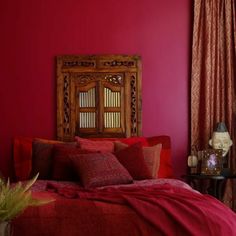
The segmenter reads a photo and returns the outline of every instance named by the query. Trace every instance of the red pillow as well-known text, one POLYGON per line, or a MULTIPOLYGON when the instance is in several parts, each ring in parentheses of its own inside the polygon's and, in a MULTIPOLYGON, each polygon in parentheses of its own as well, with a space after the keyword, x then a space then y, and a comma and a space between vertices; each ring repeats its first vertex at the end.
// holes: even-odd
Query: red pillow
POLYGON ((32 164, 32 144, 33 140, 32 138, 22 137, 15 137, 14 140, 13 152, 14 164, 15 176, 17 181, 20 181, 28 179, 30 176, 32 164))
POLYGON ((95 141, 78 137, 77 135, 75 138, 75 139, 78 143, 81 149, 84 149, 92 151, 109 152, 114 152, 114 142, 105 140, 99 141, 95 141))
POLYGON ((40 141, 34 140, 32 146, 32 152, 33 150, 32 157, 32 166, 31 177, 35 176, 38 172, 39 174, 38 180, 39 179, 50 179, 52 163, 52 156, 53 144, 49 143, 42 142, 40 141))
POLYGON ((32 170, 32 165, 33 145, 33 141, 38 141, 44 143, 52 144, 59 143, 63 143, 65 142, 54 140, 36 138, 22 137, 19 136, 14 138, 14 144, 13 148, 14 154, 13 152, 14 165, 14 169, 15 173, 16 181, 20 181, 25 180, 30 178, 32 174, 38 172, 37 170, 32 170))
POLYGON ((152 176, 145 162, 142 148, 142 144, 140 142, 131 145, 115 153, 115 155, 120 162, 128 171, 133 178, 134 179, 139 180, 146 179, 150 179, 153 177, 152 176))
POLYGON ((83 150, 75 146, 68 146, 62 145, 58 144, 60 145, 54 145, 53 151, 53 155, 52 174, 52 179, 57 180, 62 180, 67 181, 76 180, 76 174, 75 174, 71 159, 68 157, 71 155, 82 154, 86 154, 91 153, 91 151, 85 150, 83 150))
POLYGON ((33 145, 32 147, 33 151, 32 158, 32 171, 31 176, 35 176, 38 172, 39 174, 38 180, 39 179, 51 179, 52 174, 53 156, 53 151, 54 145, 58 145, 72 147, 76 147, 78 143, 74 142, 65 142, 48 140, 48 141, 43 140, 39 139, 37 139, 33 141, 33 145))
POLYGON ((83 154, 70 156, 72 161, 75 169, 83 184, 86 188, 120 184, 128 184, 133 182, 132 178, 126 169, 123 167, 112 153, 92 153, 88 154, 83 154))
POLYGON ((160 156, 160 164, 157 175, 160 178, 172 178, 174 177, 172 164, 171 161, 171 146, 170 137, 165 135, 159 135, 161 136, 146 137, 148 138, 143 137, 139 137, 119 138, 91 138, 92 140, 96 140, 96 141, 100 140, 113 141, 119 141, 129 145, 139 142, 141 142, 143 147, 144 146, 153 146, 157 144, 162 144, 162 148, 160 156))
POLYGON ((162 148, 160 158, 160 164, 158 172, 158 178, 173 178, 174 176, 171 158, 171 143, 170 138, 169 136, 161 135, 163 136, 158 136, 148 137, 147 140, 149 146, 153 146, 160 143, 162 144, 162 148))
POLYGON ((143 146, 149 146, 146 138, 144 137, 138 137, 134 136, 136 137, 123 138, 117 141, 121 141, 123 143, 130 145, 140 142, 142 145, 143 146))
MULTIPOLYGON (((157 175, 160 163, 160 154, 162 146, 162 144, 158 144, 150 147, 142 147, 142 149, 144 157, 145 162, 153 178, 157 178, 158 177, 157 175)), ((128 145, 118 141, 115 142, 115 151, 118 151, 128 147, 128 145)))

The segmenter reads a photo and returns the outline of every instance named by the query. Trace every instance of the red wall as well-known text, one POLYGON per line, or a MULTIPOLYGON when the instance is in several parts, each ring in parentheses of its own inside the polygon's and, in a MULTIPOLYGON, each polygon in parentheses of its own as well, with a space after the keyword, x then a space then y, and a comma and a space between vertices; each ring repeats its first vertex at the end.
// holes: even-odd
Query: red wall
POLYGON ((143 65, 143 134, 147 136, 163 134, 171 135, 173 149, 172 153, 175 172, 178 176, 185 172, 188 141, 188 83, 190 75, 191 15, 192 1, 188 0, 88 0, 42 0, 38 1, 26 0, 12 0, 10 1, 0 1, 0 26, 1 30, 0 45, 0 77, 1 81, 0 90, 1 97, 0 102, 0 168, 6 176, 10 173, 12 149, 12 139, 16 135, 51 138, 56 138, 56 90, 55 67, 55 56, 65 54, 141 54, 143 65))

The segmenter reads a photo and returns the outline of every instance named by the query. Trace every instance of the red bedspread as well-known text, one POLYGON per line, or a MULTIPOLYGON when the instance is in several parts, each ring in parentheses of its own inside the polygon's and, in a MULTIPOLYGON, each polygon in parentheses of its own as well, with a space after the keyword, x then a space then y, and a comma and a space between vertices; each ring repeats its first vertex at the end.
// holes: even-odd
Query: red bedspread
POLYGON ((139 186, 135 185, 131 186, 109 187, 101 189, 87 190, 74 186, 66 187, 59 184, 49 183, 47 187, 50 192, 42 194, 53 196, 58 200, 55 203, 45 206, 37 208, 30 208, 20 217, 15 222, 15 235, 43 235, 47 236, 52 235, 71 236, 75 235, 98 236, 116 236, 143 235, 148 236, 157 235, 178 235, 185 236, 189 235, 206 236, 236 235, 236 214, 217 200, 207 195, 203 195, 186 188, 174 186, 167 184, 159 185, 139 186), (33 226, 25 229, 26 224, 33 226), (20 232, 24 232, 21 234, 16 234, 20 232))

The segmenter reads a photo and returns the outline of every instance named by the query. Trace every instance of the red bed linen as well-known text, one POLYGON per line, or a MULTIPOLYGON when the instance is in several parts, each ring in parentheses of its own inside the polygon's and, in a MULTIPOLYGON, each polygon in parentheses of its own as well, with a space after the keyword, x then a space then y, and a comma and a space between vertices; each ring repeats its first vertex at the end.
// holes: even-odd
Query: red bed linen
POLYGON ((14 222, 14 235, 38 235, 47 236, 51 235, 70 236, 76 235, 95 236, 117 236, 142 235, 146 236, 159 235, 202 235, 200 236, 209 235, 236 235, 236 214, 217 200, 207 195, 203 195, 193 190, 182 182, 175 180, 152 180, 148 181, 139 181, 132 185, 128 185, 100 188, 94 190, 86 191, 80 188, 76 185, 64 185, 53 182, 47 183, 51 191, 59 192, 60 194, 49 192, 36 192, 36 196, 53 196, 57 200, 53 203, 48 205, 35 208, 29 208, 19 217, 14 222), (68 197, 75 197, 73 200, 68 197))
POLYGON ((142 218, 126 206, 115 204, 96 201, 72 199, 63 198, 52 193, 37 193, 37 196, 54 197, 56 201, 48 205, 39 207, 29 208, 20 216, 13 221, 13 236, 82 236, 122 236, 155 235, 155 231, 154 226, 144 223, 142 218))

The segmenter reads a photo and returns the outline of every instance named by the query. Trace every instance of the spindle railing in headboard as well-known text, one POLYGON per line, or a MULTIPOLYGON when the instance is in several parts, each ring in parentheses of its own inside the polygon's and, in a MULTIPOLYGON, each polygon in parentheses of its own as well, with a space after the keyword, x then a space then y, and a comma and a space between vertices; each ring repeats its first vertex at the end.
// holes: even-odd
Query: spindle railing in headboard
POLYGON ((59 140, 72 140, 75 135, 90 137, 118 137, 141 136, 141 62, 139 56, 117 55, 67 55, 57 57, 57 135, 59 140))

